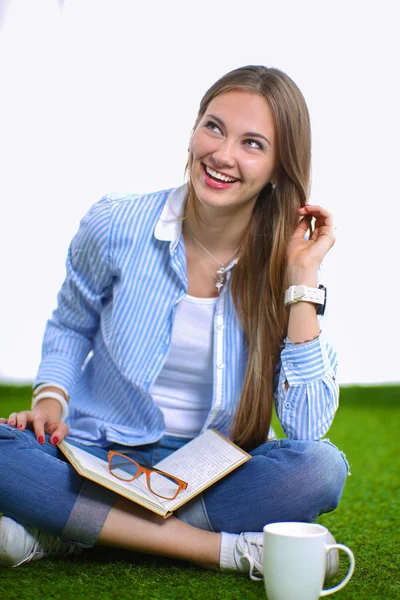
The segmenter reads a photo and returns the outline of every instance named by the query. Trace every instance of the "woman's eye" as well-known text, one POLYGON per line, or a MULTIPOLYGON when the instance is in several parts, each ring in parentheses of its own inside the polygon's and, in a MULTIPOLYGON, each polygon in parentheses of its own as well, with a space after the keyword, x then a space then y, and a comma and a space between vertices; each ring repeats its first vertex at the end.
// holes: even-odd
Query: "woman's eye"
POLYGON ((220 127, 215 122, 211 121, 207 121, 206 126, 206 127, 212 131, 214 131, 220 133, 221 131, 220 127))
POLYGON ((259 149, 263 149, 263 148, 262 144, 258 141, 253 139, 248 139, 244 141, 245 146, 251 148, 259 149))

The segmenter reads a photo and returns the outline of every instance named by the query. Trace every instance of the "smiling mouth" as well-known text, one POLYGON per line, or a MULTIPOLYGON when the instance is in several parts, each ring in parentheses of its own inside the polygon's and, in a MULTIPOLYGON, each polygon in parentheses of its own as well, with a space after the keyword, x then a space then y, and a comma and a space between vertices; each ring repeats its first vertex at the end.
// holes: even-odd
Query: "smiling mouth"
POLYGON ((213 180, 228 183, 234 183, 238 181, 241 181, 237 178, 231 177, 219 172, 212 169, 207 166, 207 165, 204 164, 202 165, 207 175, 213 180))

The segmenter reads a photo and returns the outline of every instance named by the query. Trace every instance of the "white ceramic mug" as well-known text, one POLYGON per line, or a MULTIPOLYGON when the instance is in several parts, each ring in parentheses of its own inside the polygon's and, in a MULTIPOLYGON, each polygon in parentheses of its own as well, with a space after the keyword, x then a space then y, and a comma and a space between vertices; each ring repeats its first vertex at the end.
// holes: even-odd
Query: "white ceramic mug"
POLYGON ((353 553, 348 547, 341 544, 327 544, 327 529, 319 524, 292 522, 270 523, 264 527, 264 581, 268 600, 317 600, 321 597, 331 594, 341 589, 348 583, 354 571, 355 561, 353 553), (346 552, 350 559, 350 565, 348 573, 341 583, 332 588, 323 590, 323 586, 325 575, 327 553, 335 548, 346 552))

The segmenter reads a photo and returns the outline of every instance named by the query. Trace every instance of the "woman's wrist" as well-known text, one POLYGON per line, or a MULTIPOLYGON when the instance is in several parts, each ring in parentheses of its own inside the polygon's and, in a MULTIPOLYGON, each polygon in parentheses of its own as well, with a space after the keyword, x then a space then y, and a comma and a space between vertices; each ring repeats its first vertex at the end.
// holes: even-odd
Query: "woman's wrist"
MULTIPOLYGON (((316 304, 304 301, 298 301, 288 306, 289 311, 288 328, 287 336, 293 344, 305 343, 316 338, 320 332, 320 327, 316 311, 316 304)), ((291 285, 306 285, 307 287, 316 288, 318 284, 317 276, 310 273, 309 274, 298 272, 299 279, 298 282, 291 285)))
MULTIPOLYGON (((64 389, 58 387, 52 384, 47 385, 43 384, 34 389, 32 403, 32 410, 40 403, 51 401, 50 406, 55 406, 57 402, 59 409, 57 418, 61 420, 65 420, 69 412, 67 398, 64 389)), ((41 408, 44 408, 43 403, 41 408)))
POLYGON ((288 271, 288 286, 306 285, 308 287, 318 287, 318 270, 303 269, 295 267, 291 267, 288 271))
POLYGON ((32 410, 38 409, 42 410, 49 415, 50 418, 59 421, 63 420, 63 408, 60 402, 52 398, 44 398, 37 401, 33 401, 32 406, 32 410))

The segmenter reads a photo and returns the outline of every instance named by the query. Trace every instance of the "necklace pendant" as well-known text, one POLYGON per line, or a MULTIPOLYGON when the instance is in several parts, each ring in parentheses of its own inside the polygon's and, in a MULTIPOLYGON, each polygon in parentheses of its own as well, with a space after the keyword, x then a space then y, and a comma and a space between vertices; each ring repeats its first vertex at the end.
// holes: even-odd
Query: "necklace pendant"
POLYGON ((225 270, 223 265, 221 265, 216 274, 216 287, 218 291, 219 294, 225 283, 225 270))
POLYGON ((225 273, 225 269, 224 266, 221 265, 219 269, 217 271, 217 277, 223 277, 225 273))

